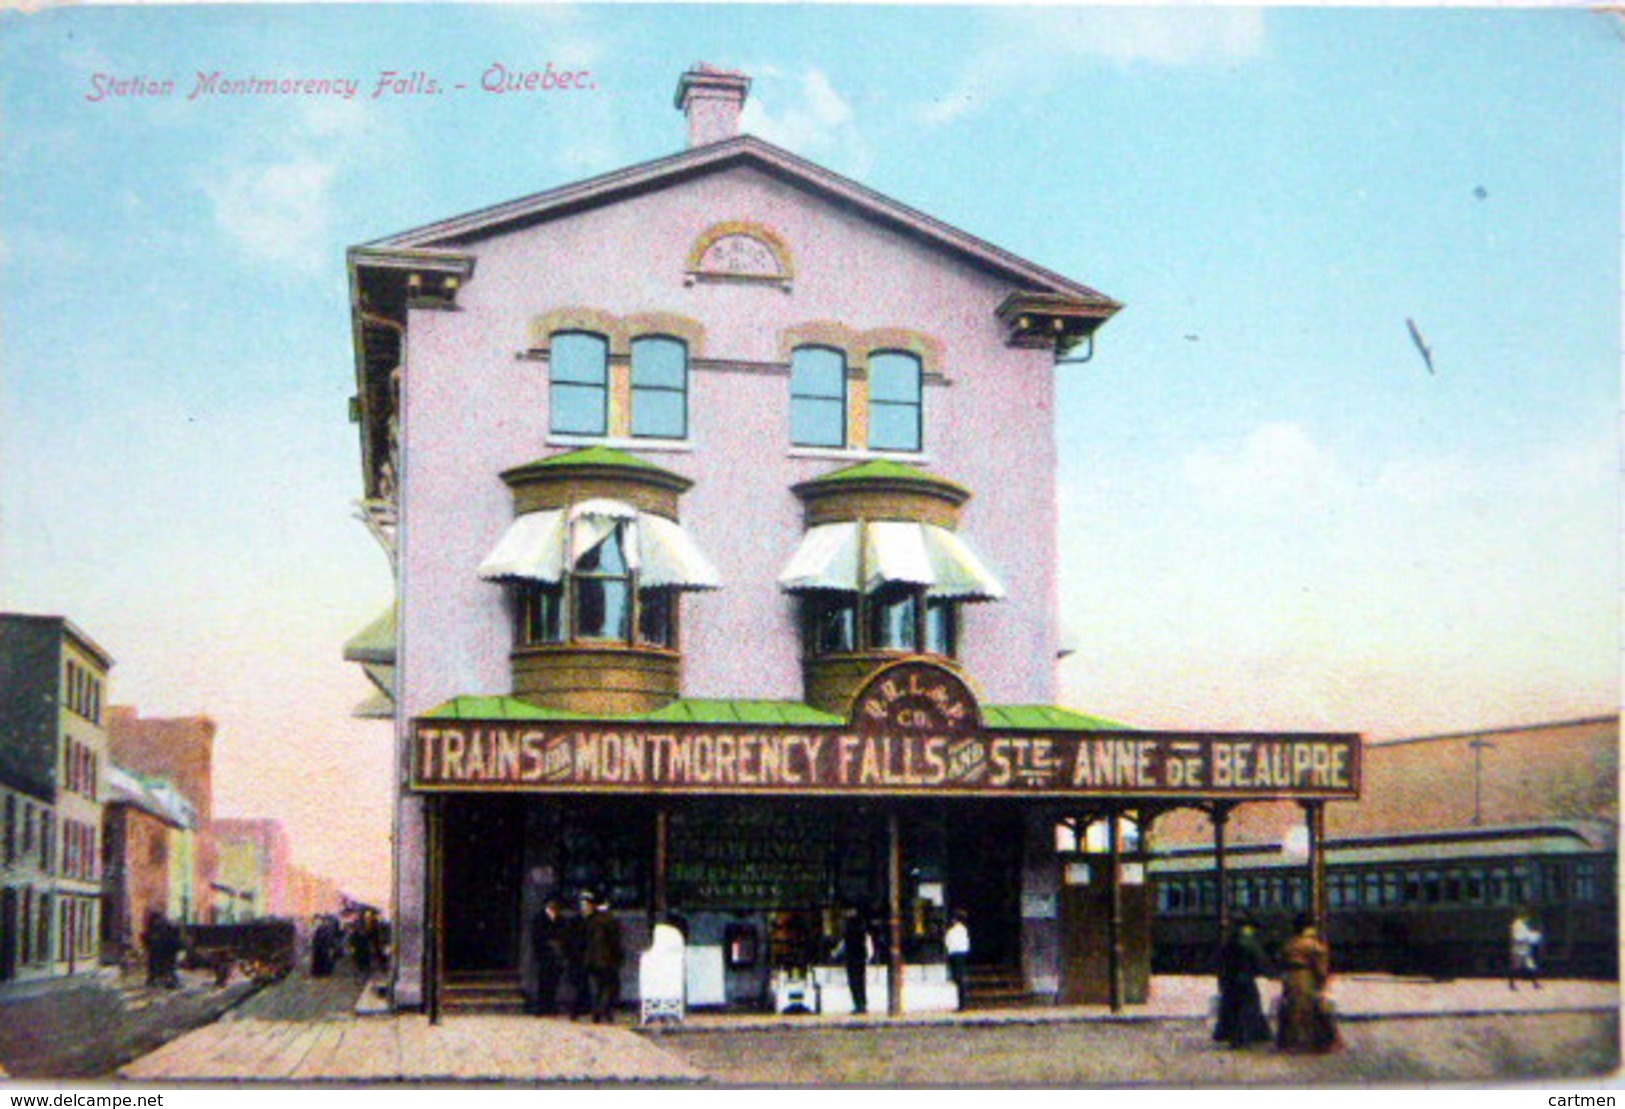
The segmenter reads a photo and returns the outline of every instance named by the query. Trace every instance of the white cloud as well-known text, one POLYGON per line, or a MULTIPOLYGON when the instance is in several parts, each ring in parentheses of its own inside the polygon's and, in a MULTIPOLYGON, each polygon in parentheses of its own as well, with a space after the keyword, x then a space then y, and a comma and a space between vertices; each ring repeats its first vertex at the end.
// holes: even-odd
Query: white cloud
POLYGON ((311 158, 300 158, 279 163, 241 166, 227 172, 224 177, 207 187, 217 223, 251 258, 294 266, 300 269, 313 268, 322 262, 329 244, 334 166, 311 158))
POLYGON ((741 116, 741 129, 804 156, 839 164, 844 171, 861 175, 868 165, 870 154, 859 129, 853 109, 822 70, 814 67, 797 76, 783 76, 771 67, 759 69, 741 116))
POLYGON ((1064 77, 1071 68, 1090 58, 1116 64, 1145 64, 1163 67, 1237 63, 1262 55, 1268 37, 1263 9, 1178 7, 1158 8, 1123 7, 1083 9, 1012 9, 998 14, 987 45, 962 67, 960 81, 920 113, 927 124, 943 124, 985 109, 1025 89, 1064 77))
POLYGON ((1299 507, 1339 490, 1346 484, 1341 466, 1330 452, 1316 443, 1300 425, 1276 422, 1263 425, 1238 444, 1219 449, 1206 447, 1187 456, 1182 463, 1182 475, 1191 485, 1227 507, 1299 507))

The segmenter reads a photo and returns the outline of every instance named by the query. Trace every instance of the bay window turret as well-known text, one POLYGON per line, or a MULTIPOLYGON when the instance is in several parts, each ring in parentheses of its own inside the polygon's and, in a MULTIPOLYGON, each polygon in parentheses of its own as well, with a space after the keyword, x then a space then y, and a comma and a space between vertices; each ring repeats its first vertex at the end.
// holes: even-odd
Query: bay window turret
POLYGON ((847 468, 794 487, 805 506, 807 532, 779 579, 781 588, 797 598, 806 702, 829 711, 845 711, 845 701, 876 668, 903 656, 926 655, 951 663, 958 656, 962 605, 1003 598, 1003 585, 956 531, 960 508, 970 495, 963 487, 906 464, 884 461, 847 468))
POLYGON ((719 582, 715 569, 677 521, 677 497, 691 485, 686 479, 612 449, 596 448, 560 455, 503 474, 515 495, 516 519, 480 567, 480 577, 507 584, 513 594, 513 694, 545 707, 591 713, 616 714, 654 711, 680 696, 679 611, 683 591, 716 588, 719 582))

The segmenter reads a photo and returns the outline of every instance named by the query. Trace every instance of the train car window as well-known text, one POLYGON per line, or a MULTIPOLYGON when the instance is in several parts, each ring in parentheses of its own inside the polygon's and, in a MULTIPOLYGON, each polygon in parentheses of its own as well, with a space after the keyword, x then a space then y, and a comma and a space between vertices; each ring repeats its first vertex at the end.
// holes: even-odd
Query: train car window
POLYGON ((1414 904, 1421 901, 1421 876, 1413 871, 1404 875, 1404 894, 1403 899, 1405 904, 1414 904))
POLYGON ((1539 899, 1545 901, 1558 902, 1562 900, 1564 886, 1562 865, 1557 863, 1546 863, 1540 869, 1542 877, 1542 888, 1537 895, 1539 899))
POLYGON ((1428 904, 1437 904, 1441 896, 1441 877, 1438 871, 1424 871, 1422 877, 1423 901, 1428 904))
POLYGON ((1577 902, 1594 902, 1597 898, 1597 866, 1594 860, 1582 860, 1575 863, 1573 873, 1573 899, 1577 902))
POLYGON ((1490 904, 1503 905, 1508 902, 1508 875, 1505 867, 1493 867, 1489 873, 1486 894, 1490 904))
POLYGON ((1444 880, 1443 901, 1453 904, 1460 903, 1462 899, 1462 876, 1460 872, 1454 870, 1446 872, 1444 880))
POLYGON ((1288 883, 1288 889, 1290 901, 1290 907, 1295 910, 1302 910, 1307 908, 1307 885, 1302 877, 1292 877, 1288 883))
POLYGON ((1481 868, 1468 868, 1464 873, 1464 899, 1471 904, 1477 904, 1482 902, 1484 893, 1484 875, 1481 868))
POLYGON ((1199 908, 1204 912, 1214 908, 1217 902, 1217 884, 1214 878, 1202 878, 1198 884, 1199 908))

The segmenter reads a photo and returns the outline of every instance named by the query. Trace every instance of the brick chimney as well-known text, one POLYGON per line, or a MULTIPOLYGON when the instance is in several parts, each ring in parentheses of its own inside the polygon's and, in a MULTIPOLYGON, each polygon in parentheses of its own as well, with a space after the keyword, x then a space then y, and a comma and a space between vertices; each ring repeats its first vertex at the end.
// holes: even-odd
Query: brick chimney
POLYGON ((739 132, 739 119, 750 85, 750 78, 742 73, 725 70, 703 63, 697 63, 679 79, 674 105, 685 113, 688 121, 688 145, 691 149, 734 138, 739 132))

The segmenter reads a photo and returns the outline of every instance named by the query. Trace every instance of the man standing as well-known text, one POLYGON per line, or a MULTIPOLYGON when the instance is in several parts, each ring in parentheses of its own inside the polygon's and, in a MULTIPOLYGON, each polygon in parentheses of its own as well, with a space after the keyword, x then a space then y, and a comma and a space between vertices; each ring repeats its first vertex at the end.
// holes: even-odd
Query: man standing
POLYGON ((1537 990, 1542 988, 1538 978, 1537 951, 1543 939, 1542 933, 1532 924, 1528 909, 1520 909, 1515 915, 1510 928, 1510 955, 1509 988, 1515 990, 1518 977, 1527 978, 1537 990))
POLYGON ((583 891, 578 897, 578 913, 564 924, 563 947, 571 989, 570 1018, 575 1021, 590 1011, 590 985, 587 961, 587 930, 594 913, 594 898, 590 892, 583 891))
POLYGON ((956 987, 959 1010, 965 1009, 967 1000, 967 967, 971 944, 966 911, 956 909, 952 915, 952 922, 945 933, 944 942, 949 974, 956 987))
POLYGON ((864 1014, 867 1009, 867 967, 870 957, 870 940, 864 915, 856 905, 848 906, 840 947, 855 1014, 864 1014))
POLYGON ((537 970, 536 1013, 541 1016, 552 1016, 558 1012, 558 991, 565 969, 566 923, 563 917, 563 906, 557 897, 549 897, 544 906, 532 921, 532 948, 537 970))
POLYGON ((585 961, 591 990, 593 1023, 613 1023, 614 1010, 619 1000, 621 973, 625 958, 622 926, 613 913, 607 896, 598 901, 592 914, 587 920, 585 961))

